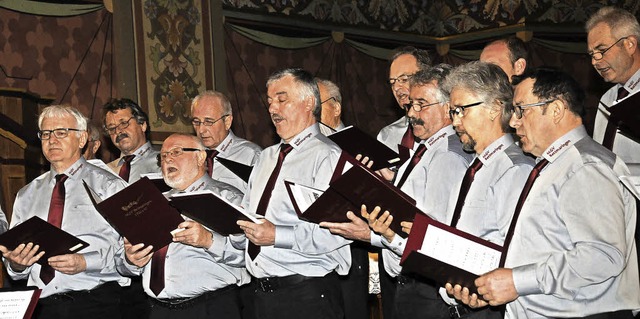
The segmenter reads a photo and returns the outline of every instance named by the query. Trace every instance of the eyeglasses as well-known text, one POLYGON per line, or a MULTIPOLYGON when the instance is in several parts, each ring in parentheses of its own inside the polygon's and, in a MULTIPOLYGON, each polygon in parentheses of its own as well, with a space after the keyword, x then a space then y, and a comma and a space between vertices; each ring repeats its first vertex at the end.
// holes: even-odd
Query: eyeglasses
POLYGON ((131 117, 125 121, 123 121, 116 125, 110 126, 105 126, 104 128, 107 132, 109 134, 115 134, 118 128, 122 130, 128 128, 130 124, 130 121, 136 117, 133 116, 131 117))
POLYGON ((205 118, 204 121, 200 121, 200 120, 195 118, 191 120, 192 125, 197 127, 201 125, 207 126, 211 126, 215 124, 217 122, 223 119, 228 116, 230 115, 228 114, 226 114, 221 117, 215 120, 210 120, 212 119, 205 118))
POLYGON ((457 105, 454 109, 450 109, 449 112, 450 117, 453 121, 454 116, 456 115, 460 117, 461 119, 464 115, 464 110, 467 108, 473 107, 481 104, 485 102, 481 101, 480 102, 476 102, 469 104, 458 106, 457 105))
POLYGON ((321 102, 321 105, 331 100, 334 100, 336 103, 337 101, 335 97, 331 97, 321 102))
POLYGON ((157 159, 159 163, 166 160, 169 155, 173 158, 179 157, 180 156, 184 154, 184 152, 190 152, 203 151, 203 150, 196 148, 188 148, 176 147, 166 152, 162 152, 157 155, 157 159))
POLYGON ((41 140, 49 140, 51 136, 52 132, 56 139, 62 139, 67 137, 69 133, 69 131, 81 131, 83 130, 72 128, 56 128, 58 129, 50 130, 39 130, 37 133, 38 138, 41 140))
POLYGON ((404 106, 407 111, 411 108, 412 109, 416 112, 421 112, 422 110, 423 109, 430 106, 438 104, 440 104, 443 102, 437 102, 426 104, 416 101, 409 101, 411 102, 404 105, 404 106))
POLYGON ((533 107, 545 105, 552 102, 556 100, 557 99, 552 99, 548 100, 539 102, 521 105, 513 105, 513 110, 515 115, 517 119, 521 119, 523 117, 524 113, 524 109, 530 108, 533 107))
POLYGON ((399 84, 404 84, 408 82, 411 78, 414 75, 409 75, 403 74, 396 78, 389 78, 389 84, 393 86, 396 82, 399 84))
POLYGON ((621 38, 616 41, 610 46, 603 50, 590 52, 589 55, 591 58, 592 59, 598 61, 604 58, 604 54, 613 47, 621 41, 628 38, 630 36, 626 36, 621 38))

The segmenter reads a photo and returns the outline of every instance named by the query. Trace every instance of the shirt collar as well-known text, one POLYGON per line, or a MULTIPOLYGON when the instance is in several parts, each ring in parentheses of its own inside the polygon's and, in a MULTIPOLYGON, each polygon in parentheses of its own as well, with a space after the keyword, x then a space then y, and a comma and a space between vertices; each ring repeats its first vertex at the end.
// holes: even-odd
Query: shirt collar
POLYGON ((223 141, 215 148, 219 153, 224 154, 229 148, 233 143, 235 139, 235 135, 233 134, 231 130, 230 129, 227 135, 223 141))
POLYGON ((578 141, 587 136, 588 136, 586 130, 584 126, 579 126, 570 131, 555 141, 546 149, 542 155, 542 157, 546 159, 550 162, 552 162, 558 158, 573 145, 578 141))
POLYGON ((59 174, 65 174, 67 175, 69 179, 75 179, 75 176, 79 176, 78 172, 79 173, 81 169, 87 165, 88 165, 86 160, 81 156, 78 160, 63 172, 56 172, 54 168, 52 167, 51 166, 50 175, 50 179, 54 181, 55 183, 55 176, 59 174))
MULTIPOLYGON (((295 149, 301 148, 310 141, 318 134, 320 134, 320 130, 318 124, 316 123, 308 127, 298 134, 291 139, 289 143, 295 149)), ((284 144, 284 141, 280 142, 284 144)))
POLYGON ((510 145, 514 143, 513 137, 509 134, 505 134, 493 142, 487 147, 485 149, 478 157, 483 164, 484 165, 490 164, 493 160, 498 157, 497 155, 505 151, 510 145))
POLYGON ((184 190, 184 192, 189 193, 204 190, 206 186, 211 178, 208 174, 203 174, 203 176, 202 176, 184 190))
POLYGON ((640 85, 640 69, 634 73, 634 75, 623 85, 618 84, 624 88, 631 93, 635 92, 640 85))
POLYGON ((449 125, 442 128, 430 137, 424 141, 420 143, 424 143, 427 148, 428 149, 435 148, 440 144, 447 140, 447 137, 456 133, 452 125, 449 125))
MULTIPOLYGON (((153 148, 152 147, 151 143, 148 141, 140 147, 131 154, 131 155, 135 155, 135 156, 132 161, 132 163, 136 162, 138 160, 151 152, 153 148)), ((124 154, 121 154, 120 160, 118 161, 119 165, 122 165, 124 162, 124 154)))

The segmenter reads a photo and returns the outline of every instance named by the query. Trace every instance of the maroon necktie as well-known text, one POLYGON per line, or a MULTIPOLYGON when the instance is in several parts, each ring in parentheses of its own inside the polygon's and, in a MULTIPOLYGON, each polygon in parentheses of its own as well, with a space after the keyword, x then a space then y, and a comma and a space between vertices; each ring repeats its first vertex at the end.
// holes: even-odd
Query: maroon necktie
MULTIPOLYGON (((64 182, 67 180, 68 176, 64 174, 59 174, 55 176, 56 182, 52 193, 47 221, 51 224, 61 229, 61 226, 63 215, 65 199, 65 189, 64 182)), ((41 267, 40 276, 41 279, 46 285, 55 277, 55 270, 47 264, 41 267)))
POLYGON ((465 200, 476 173, 483 165, 479 158, 476 158, 469 168, 467 170, 463 179, 458 197, 454 211, 451 224, 452 227, 456 227, 461 215, 461 211, 464 205, 465 200))
POLYGON ((169 245, 167 245, 155 252, 152 257, 150 283, 149 285, 151 290, 157 297, 165 287, 164 276, 164 270, 165 260, 167 252, 169 245))
POLYGON ((398 184, 397 183, 397 188, 401 188, 414 168, 419 162, 421 158, 426 150, 426 146, 424 144, 420 144, 417 149, 407 167, 398 184))
MULTIPOLYGON (((276 164, 271 175, 266 184, 261 198, 260 199, 256 212, 258 214, 264 216, 266 212, 275 184, 282 166, 283 161, 286 156, 293 148, 290 144, 282 144, 280 150, 277 163, 276 164)), ((258 255, 260 251, 260 247, 256 245, 249 241, 248 247, 248 251, 249 255, 252 260, 258 255)))
POLYGON ((413 149, 415 141, 415 137, 412 130, 412 127, 413 126, 409 125, 401 140, 401 145, 402 145, 410 149, 413 149))
POLYGON ((127 155, 123 157, 124 162, 120 169, 119 174, 120 177, 127 182, 129 182, 130 171, 131 167, 131 161, 134 159, 135 155, 127 155))
POLYGON ((214 175, 213 174, 213 172, 214 158, 220 153, 216 150, 208 150, 210 149, 206 150, 207 156, 206 162, 207 166, 207 171, 210 176, 214 175))
POLYGON ((509 229, 508 230, 503 246, 503 250, 500 262, 499 267, 503 267, 506 259, 508 249, 514 233, 516 224, 520 213, 524 203, 530 191, 530 190, 541 171, 549 162, 545 159, 543 159, 535 165, 528 178, 521 193, 516 206, 509 229))
MULTIPOLYGON (((620 109, 620 105, 615 105, 611 107, 610 112, 609 120, 608 120, 603 139, 602 145, 608 149, 612 151, 615 138, 620 121, 619 117, 616 113, 616 107, 620 109)), ((617 101, 621 100, 629 95, 629 92, 624 86, 619 88, 616 100, 617 101)))

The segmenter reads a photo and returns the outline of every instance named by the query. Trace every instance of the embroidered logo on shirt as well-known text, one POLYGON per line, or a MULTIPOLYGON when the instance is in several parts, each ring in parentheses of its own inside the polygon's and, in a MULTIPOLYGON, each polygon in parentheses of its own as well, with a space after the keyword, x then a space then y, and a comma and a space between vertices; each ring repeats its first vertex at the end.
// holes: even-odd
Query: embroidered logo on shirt
POLYGON ((483 159, 486 160, 487 160, 493 156, 497 152, 502 150, 504 146, 504 144, 500 144, 500 145, 493 149, 493 150, 486 152, 482 156, 483 159))
POLYGON ((447 134, 448 133, 444 132, 443 133, 437 136, 433 136, 427 140, 428 145, 431 146, 437 142, 439 140, 447 136, 447 134))
POLYGON ((221 144, 218 148, 220 152, 226 152, 227 148, 232 144, 233 140, 231 139, 229 139, 229 140, 226 144, 222 145, 221 144))
POLYGON ((74 168, 71 169, 69 173, 69 175, 74 175, 82 168, 84 164, 80 164, 78 167, 74 168))
POLYGON ((204 181, 199 184, 200 185, 192 186, 189 190, 189 192, 193 192, 197 191, 201 189, 205 186, 205 182, 204 181))
POLYGON ((629 91, 633 90, 640 82, 640 78, 633 80, 630 82, 629 83, 628 87, 629 91))
POLYGON ((312 133, 308 133, 306 136, 296 139, 296 141, 294 141, 294 144, 297 146, 301 145, 303 142, 312 136, 312 133))
POLYGON ((552 157, 556 154, 561 150, 567 146, 571 143, 571 140, 568 140, 566 141, 558 146, 559 147, 553 146, 547 151, 547 155, 550 157, 552 157))

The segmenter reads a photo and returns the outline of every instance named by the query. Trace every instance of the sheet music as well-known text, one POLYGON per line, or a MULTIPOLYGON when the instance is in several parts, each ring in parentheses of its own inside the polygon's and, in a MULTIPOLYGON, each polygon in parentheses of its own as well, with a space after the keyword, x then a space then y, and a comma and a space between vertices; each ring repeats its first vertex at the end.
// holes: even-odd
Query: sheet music
POLYGON ((640 199, 640 176, 620 176, 619 178, 622 182, 630 191, 636 198, 640 199))
POLYGON ((169 199, 177 197, 185 197, 197 195, 202 194, 210 194, 215 196, 234 208, 241 213, 246 216, 254 223, 259 224, 263 223, 262 219, 263 217, 256 214, 251 214, 253 213, 248 212, 243 208, 230 202, 224 198, 213 192, 209 190, 203 190, 199 191, 185 193, 180 193, 172 194, 169 199))
POLYGON ((498 267, 501 255, 501 251, 496 250, 442 229, 430 224, 426 231, 423 243, 421 248, 418 252, 456 267, 477 275, 481 275, 498 267))
POLYGON ((33 295, 39 290, 25 290, 23 291, 4 291, 0 292, 0 318, 15 319, 21 319, 25 317, 25 315, 29 309, 29 305, 31 304, 33 295))
POLYGON ((290 187, 292 194, 299 209, 303 212, 307 210, 324 192, 324 191, 298 184, 292 183, 290 187))

